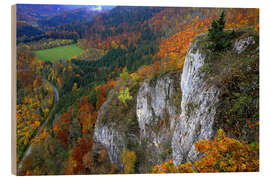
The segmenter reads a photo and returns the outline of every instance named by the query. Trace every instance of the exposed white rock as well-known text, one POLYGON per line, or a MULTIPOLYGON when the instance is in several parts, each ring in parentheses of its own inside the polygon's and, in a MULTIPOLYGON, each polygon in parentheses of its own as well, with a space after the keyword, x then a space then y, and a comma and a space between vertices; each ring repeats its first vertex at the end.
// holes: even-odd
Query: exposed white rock
MULTIPOLYGON (((174 103, 175 94, 179 93, 180 89, 180 75, 175 73, 171 73, 158 78, 156 82, 144 82, 137 94, 136 113, 137 118, 140 130, 140 142, 134 142, 137 143, 144 143, 145 151, 152 155, 146 157, 146 161, 152 165, 156 164, 161 162, 160 154, 165 150, 164 144, 168 144, 166 148, 170 148, 171 140, 174 131, 176 118, 180 115, 180 108, 177 110, 174 103)), ((131 136, 130 134, 126 134, 116 125, 112 121, 104 122, 112 100, 110 94, 109 97, 105 103, 101 107, 99 111, 95 127, 94 136, 95 141, 100 143, 106 147, 111 162, 122 168, 123 166, 120 160, 120 156, 123 149, 127 146, 128 140, 130 140, 131 136)), ((137 141, 135 136, 133 141, 137 141)), ((178 97, 181 98, 181 93, 178 97)), ((179 99, 179 105, 181 100, 179 99)))
MULTIPOLYGON (((136 114, 139 126, 140 136, 140 141, 138 135, 132 134, 134 140, 145 153, 145 157, 148 164, 144 166, 147 167, 163 162, 160 157, 160 153, 164 153, 164 144, 171 144, 172 153, 172 157, 165 158, 172 158, 175 165, 188 161, 194 161, 198 159, 198 154, 195 149, 195 143, 203 139, 209 139, 213 137, 215 133, 213 129, 214 121, 216 117, 216 109, 219 102, 219 97, 221 89, 216 87, 211 78, 205 79, 205 73, 200 70, 205 63, 205 60, 208 58, 200 48, 196 38, 190 45, 186 57, 182 74, 171 73, 158 78, 155 82, 149 82, 145 81, 138 91, 136 102, 136 114), (181 107, 175 104, 175 100, 181 102, 181 107)), ((125 133, 111 121, 107 122, 102 120, 106 119, 107 106, 111 103, 111 98, 108 98, 99 111, 96 123, 94 135, 95 139, 106 147, 111 161, 119 167, 123 167, 120 161, 120 155, 123 149, 127 146, 128 132, 125 133)), ((251 36, 236 41, 234 45, 234 50, 239 54, 243 52, 249 45, 255 43, 255 38, 251 36)), ((141 165, 143 170, 148 171, 141 165)))
MULTIPOLYGON (((108 153, 111 162, 121 168, 123 167, 123 165, 120 160, 120 156, 122 151, 125 146, 125 139, 126 135, 122 132, 118 130, 114 123, 109 123, 103 124, 102 122, 105 117, 106 119, 106 114, 108 110, 108 106, 110 105, 111 101, 112 100, 110 95, 108 96, 110 96, 101 107, 98 113, 98 115, 94 131, 94 137, 95 141, 104 145, 108 153)), ((110 92, 111 95, 114 92, 110 92)))
POLYGON ((234 45, 234 48, 233 49, 239 54, 243 52, 249 45, 254 44, 255 44, 255 38, 252 36, 248 36, 250 37, 243 38, 239 40, 236 41, 234 45))
POLYGON ((104 126, 96 128, 95 127, 94 137, 95 135, 95 140, 105 146, 107 150, 111 162, 121 167, 122 165, 120 161, 120 155, 125 145, 124 135, 120 132, 115 130, 114 128, 110 127, 104 125, 104 126))
POLYGON ((196 43, 192 43, 189 48, 185 61, 181 81, 182 99, 181 106, 182 112, 180 117, 177 122, 172 141, 173 160, 176 165, 186 161, 192 161, 196 160, 198 154, 195 149, 195 143, 205 138, 209 139, 214 135, 213 126, 216 109, 215 105, 218 103, 218 99, 219 91, 216 87, 212 86, 203 79, 204 73, 201 72, 200 69, 205 63, 206 55, 202 53, 196 43))
MULTIPOLYGON (((158 154, 164 150, 161 146, 162 144, 170 142, 175 126, 175 121, 177 117, 177 111, 180 112, 176 108, 173 101, 174 93, 180 93, 176 91, 175 83, 179 83, 180 81, 178 78, 177 82, 173 82, 176 80, 169 75, 165 75, 157 80, 155 83, 145 82, 143 84, 139 90, 137 97, 137 117, 139 124, 141 135, 141 140, 147 140, 148 144, 146 145, 154 152, 158 154)), ((160 157, 156 157, 157 159, 160 157)))

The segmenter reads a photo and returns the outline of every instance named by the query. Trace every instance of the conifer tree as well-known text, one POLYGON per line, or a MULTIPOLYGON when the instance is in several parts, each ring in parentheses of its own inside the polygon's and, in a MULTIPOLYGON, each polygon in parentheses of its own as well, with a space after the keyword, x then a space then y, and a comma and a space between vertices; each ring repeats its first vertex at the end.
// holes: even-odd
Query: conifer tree
POLYGON ((209 47, 215 51, 218 51, 226 49, 232 46, 230 40, 232 33, 234 33, 234 31, 231 33, 229 34, 224 31, 225 24, 226 22, 225 18, 225 14, 223 10, 218 20, 213 20, 211 24, 211 26, 208 31, 208 36, 212 43, 209 47))

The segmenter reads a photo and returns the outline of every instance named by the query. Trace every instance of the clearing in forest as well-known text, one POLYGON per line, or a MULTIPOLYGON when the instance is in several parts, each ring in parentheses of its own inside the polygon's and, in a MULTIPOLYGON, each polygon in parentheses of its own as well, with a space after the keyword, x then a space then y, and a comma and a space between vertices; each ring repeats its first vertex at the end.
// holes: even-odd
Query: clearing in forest
POLYGON ((36 55, 39 59, 49 61, 53 61, 61 59, 66 59, 71 58, 75 56, 79 56, 83 51, 84 50, 80 48, 74 44, 70 45, 64 46, 62 46, 54 48, 40 50, 34 51, 36 55))

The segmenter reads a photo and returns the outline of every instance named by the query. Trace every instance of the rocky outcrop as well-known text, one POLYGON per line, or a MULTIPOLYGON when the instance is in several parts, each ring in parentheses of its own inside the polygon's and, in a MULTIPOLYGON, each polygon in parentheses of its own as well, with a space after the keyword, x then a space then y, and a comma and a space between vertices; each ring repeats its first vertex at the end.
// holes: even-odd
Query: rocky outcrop
POLYGON ((105 146, 111 161, 121 169, 123 165, 120 160, 121 153, 125 147, 132 151, 142 154, 144 161, 140 166, 141 172, 147 172, 145 168, 150 168, 154 165, 162 162, 166 159, 172 159, 171 146, 171 141, 175 126, 175 121, 180 114, 181 93, 180 88, 180 81, 181 73, 177 72, 164 75, 156 80, 145 81, 136 94, 132 100, 134 103, 130 102, 127 106, 123 108, 121 104, 119 107, 116 101, 118 101, 117 92, 111 92, 106 101, 100 108, 96 122, 94 136, 95 141, 105 146), (135 120, 139 127, 128 125, 130 115, 135 108, 135 120), (125 114, 121 111, 112 113, 112 111, 121 109, 122 107, 125 114), (131 132, 131 129, 138 128, 137 133, 131 132), (112 115, 116 115, 113 118, 112 115))
MULTIPOLYGON (((109 106, 110 106, 112 99, 112 95, 110 95, 106 102, 102 105, 98 113, 98 116, 96 122, 94 133, 94 137, 95 141, 102 144, 106 149, 108 153, 110 159, 112 163, 116 165, 120 168, 123 166, 120 161, 120 157, 122 150, 125 146, 126 145, 125 140, 125 135, 123 132, 119 131, 117 125, 113 123, 104 123, 104 119, 106 119, 106 115, 110 110, 109 106)), ((113 94, 113 92, 110 92, 110 94, 113 94)))
POLYGON ((103 126, 95 128, 95 140, 105 146, 106 149, 110 158, 111 162, 117 165, 118 165, 121 169, 122 165, 120 161, 120 155, 122 151, 122 150, 125 146, 125 135, 113 128, 105 125, 106 126, 103 126))
POLYGON ((158 162, 167 158, 170 154, 161 154, 171 148, 171 140, 172 136, 175 126, 175 122, 180 113, 180 107, 181 106, 177 106, 177 102, 180 105, 181 100, 180 83, 180 73, 173 73, 162 76, 155 81, 145 82, 143 84, 139 90, 137 97, 137 105, 136 110, 137 118, 139 123, 140 131, 140 135, 141 141, 146 141, 147 150, 150 150, 155 156, 149 159, 153 164, 158 162))
POLYGON ((175 164, 179 164, 186 161, 193 161, 197 159, 197 154, 194 143, 200 140, 205 138, 210 139, 213 135, 213 128, 214 119, 216 111, 216 106, 215 106, 218 102, 219 89, 213 85, 204 80, 204 73, 202 73, 200 69, 204 64, 207 57, 199 48, 195 40, 190 46, 185 60, 182 76, 181 82, 182 98, 181 106, 182 112, 180 117, 177 122, 172 140, 173 160, 175 164))
POLYGON ((242 38, 241 39, 236 41, 234 45, 234 50, 239 54, 243 52, 249 45, 254 44, 255 44, 255 38, 252 36, 248 36, 250 37, 242 38))
MULTIPOLYGON (((232 67, 238 65, 239 62, 235 61, 228 64, 228 60, 225 55, 222 59, 211 59, 211 52, 207 48, 207 36, 203 34, 196 37, 190 45, 186 56, 181 81, 182 100, 181 105, 181 115, 177 122, 172 140, 173 162, 177 165, 189 161, 194 161, 199 158, 198 153, 195 149, 195 143, 203 139, 211 139, 215 134, 215 130, 214 125, 218 118, 218 113, 217 109, 221 102, 220 98, 223 92, 223 88, 222 79, 231 75, 232 67), (211 70, 216 72, 210 75, 203 71, 206 67, 218 68, 211 70)), ((234 42, 233 49, 230 53, 237 53, 229 56, 232 58, 239 59, 238 55, 246 50, 250 47, 255 44, 255 37, 247 34, 242 34, 245 35, 234 42)))
MULTIPOLYGON (((112 103, 113 96, 106 101, 99 111, 95 129, 95 139, 106 147, 110 158, 113 163, 121 167, 120 156, 122 150, 130 145, 132 141, 137 141, 132 145, 130 150, 143 152, 141 155, 141 167, 140 172, 149 172, 144 167, 150 167, 170 159, 177 165, 189 161, 194 161, 198 159, 199 155, 195 149, 195 144, 202 139, 211 139, 215 134, 214 124, 218 117, 218 113, 217 109, 220 102, 220 98, 222 94, 222 78, 231 74, 232 68, 229 66, 232 62, 236 68, 240 60, 238 55, 247 49, 258 40, 252 36, 247 36, 240 38, 234 43, 231 57, 239 60, 228 63, 226 55, 216 66, 215 61, 211 61, 211 52, 207 48, 207 35, 201 35, 196 37, 190 45, 186 56, 183 71, 179 72, 168 73, 152 80, 145 81, 136 93, 132 95, 133 99, 131 105, 124 110, 116 113, 107 113, 112 110, 111 106, 117 107, 117 103, 112 103), (213 76, 203 70, 210 67, 218 69, 213 76), (124 125, 128 122, 135 123, 136 126, 124 125), (203 49, 201 42, 206 43, 203 49), (109 121, 103 121, 109 118, 114 119, 109 121), (121 117, 121 112, 127 113, 121 117), (130 129, 135 129, 135 133, 130 131, 130 129), (116 116, 110 117, 116 114, 116 116)), ((113 97, 117 100, 117 95, 113 97)))

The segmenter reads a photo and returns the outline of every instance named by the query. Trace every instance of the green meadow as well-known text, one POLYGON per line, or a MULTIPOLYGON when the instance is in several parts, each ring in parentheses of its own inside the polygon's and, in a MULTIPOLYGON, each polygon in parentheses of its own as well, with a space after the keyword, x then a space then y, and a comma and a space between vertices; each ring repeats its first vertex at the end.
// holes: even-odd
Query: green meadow
POLYGON ((40 50, 34 51, 36 55, 39 59, 49 61, 53 61, 61 59, 66 59, 71 58, 74 56, 79 56, 82 51, 83 53, 83 49, 80 48, 74 44, 70 45, 53 48, 40 50))

